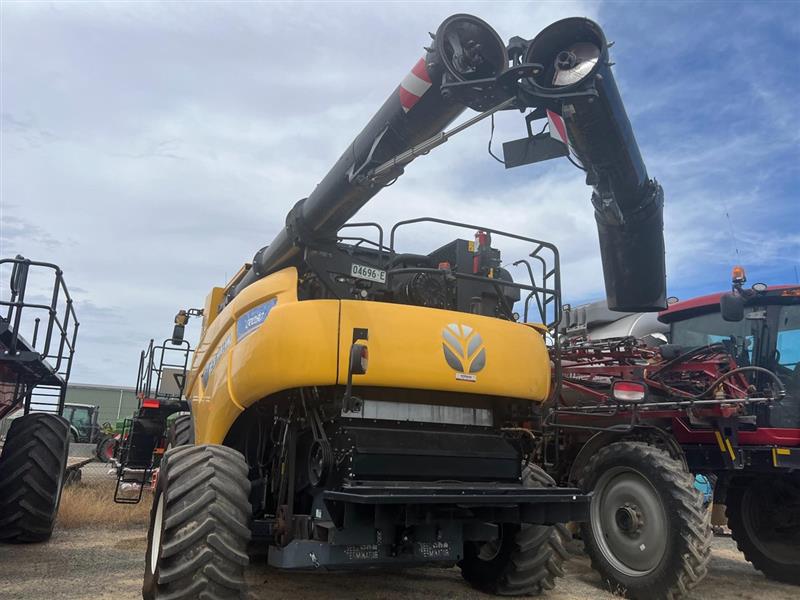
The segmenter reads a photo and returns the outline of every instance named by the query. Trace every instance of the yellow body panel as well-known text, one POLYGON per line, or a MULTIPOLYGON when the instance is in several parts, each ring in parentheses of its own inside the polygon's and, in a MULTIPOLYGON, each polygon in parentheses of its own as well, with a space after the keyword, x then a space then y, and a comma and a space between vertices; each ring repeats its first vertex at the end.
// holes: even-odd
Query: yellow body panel
POLYGON ((186 387, 192 403, 196 443, 221 443, 234 421, 245 408, 264 398, 281 391, 306 386, 344 385, 347 379, 348 359, 354 328, 368 329, 369 366, 366 374, 354 376, 354 385, 480 394, 542 401, 548 396, 550 381, 549 359, 541 332, 526 325, 478 315, 406 305, 352 300, 296 300, 297 275, 295 268, 288 268, 252 283, 211 320, 201 336, 186 387), (450 361, 445 358, 445 346, 450 349, 450 361))
POLYGON ((219 312, 219 308, 224 298, 224 288, 214 287, 208 295, 204 306, 203 313, 202 329, 205 330, 216 317, 219 312))
POLYGON ((369 366, 366 375, 355 377, 354 383, 358 385, 447 391, 510 397, 542 401, 548 396, 550 384, 549 358, 542 336, 531 327, 495 318, 459 312, 397 304, 345 300, 341 302, 339 361, 339 382, 346 382, 349 352, 354 327, 368 329, 369 366), (453 349, 463 357, 463 369, 459 371, 452 368, 445 359, 443 331, 453 324, 453 337, 465 343, 453 349), (468 364, 481 350, 485 350, 485 366, 472 374, 468 364), (470 343, 477 335, 474 352, 467 352, 470 343))

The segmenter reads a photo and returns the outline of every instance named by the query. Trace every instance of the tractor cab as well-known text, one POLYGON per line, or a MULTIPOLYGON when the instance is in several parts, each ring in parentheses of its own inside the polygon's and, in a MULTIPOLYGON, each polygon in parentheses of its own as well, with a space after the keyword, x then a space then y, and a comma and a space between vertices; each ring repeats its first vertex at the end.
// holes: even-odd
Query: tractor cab
POLYGON ((68 403, 64 405, 63 417, 69 422, 71 435, 70 441, 80 443, 94 443, 98 441, 103 434, 101 426, 98 422, 99 410, 99 406, 86 404, 68 403))
MULTIPOLYGON (((746 276, 743 269, 738 267, 733 270, 733 290, 729 293, 716 293, 672 304, 659 315, 659 321, 669 326, 670 343, 678 348, 694 348, 721 344, 735 360, 738 367, 759 367, 775 374, 784 388, 786 396, 783 400, 764 406, 756 407, 759 427, 797 428, 800 424, 800 285, 786 285, 768 286, 759 282, 745 289, 746 276)), ((754 370, 746 374, 749 381, 757 389, 764 389, 777 384, 768 372, 754 370)))

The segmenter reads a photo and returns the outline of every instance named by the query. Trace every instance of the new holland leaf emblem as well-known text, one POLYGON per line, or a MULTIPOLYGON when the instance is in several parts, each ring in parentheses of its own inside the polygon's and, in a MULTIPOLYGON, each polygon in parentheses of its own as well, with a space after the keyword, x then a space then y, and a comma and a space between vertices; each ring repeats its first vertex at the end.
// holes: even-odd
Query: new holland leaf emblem
POLYGON ((457 378, 471 381, 475 381, 475 375, 470 375, 481 371, 486 365, 486 352, 481 335, 467 325, 451 323, 444 328, 442 332, 444 356, 449 366, 457 372, 457 378))

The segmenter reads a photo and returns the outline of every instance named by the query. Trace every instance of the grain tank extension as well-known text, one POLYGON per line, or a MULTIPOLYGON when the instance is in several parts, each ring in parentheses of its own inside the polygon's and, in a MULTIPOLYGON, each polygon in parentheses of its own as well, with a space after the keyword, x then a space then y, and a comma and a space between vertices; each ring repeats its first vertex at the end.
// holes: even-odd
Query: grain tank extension
MULTIPOLYGON (((517 37, 507 47, 488 24, 470 15, 455 15, 443 21, 420 59, 310 195, 290 209, 284 229, 223 287, 211 289, 202 313, 202 333, 186 383, 193 424, 193 443, 169 450, 162 460, 148 540, 144 595, 149 599, 207 591, 223 599, 240 597, 248 553, 266 552, 271 565, 293 569, 459 564, 466 582, 490 593, 525 594, 551 589, 565 555, 563 522, 587 518, 588 497, 571 488, 561 488, 530 460, 534 442, 521 425, 540 413, 553 388, 546 334, 561 316, 558 250, 548 242, 479 225, 426 217, 398 223, 386 232, 376 224, 346 224, 367 201, 402 175, 407 164, 499 110, 532 110, 529 122, 552 113, 569 125, 571 150, 592 174, 599 224, 610 209, 618 220, 599 226, 610 297, 621 307, 660 309, 664 295, 660 200, 605 182, 610 171, 647 189, 646 175, 606 63, 595 86, 582 80, 580 90, 538 90, 556 58, 517 37), (465 230, 462 238, 443 240, 424 250, 398 247, 418 227, 465 230), (601 158, 594 131, 583 118, 626 133, 627 150, 601 158), (631 285, 630 274, 646 267, 651 274, 645 291, 631 285), (584 102, 613 108, 584 118, 584 102), (501 256, 500 245, 509 242, 522 257, 501 256), (467 107, 478 115, 447 129, 467 107)), ((522 144, 547 144, 531 134, 522 144)), ((575 35, 589 22, 578 19, 575 35)), ((564 48, 575 42, 567 31, 564 48)))

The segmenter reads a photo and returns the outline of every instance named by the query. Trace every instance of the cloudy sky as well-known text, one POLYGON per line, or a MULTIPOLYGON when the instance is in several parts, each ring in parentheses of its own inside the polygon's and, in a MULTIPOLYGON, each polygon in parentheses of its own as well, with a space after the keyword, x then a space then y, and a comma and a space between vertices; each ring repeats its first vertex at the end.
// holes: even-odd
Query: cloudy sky
MULTIPOLYGON (((449 14, 468 11, 487 20, 505 40, 517 34, 528 39, 557 18, 580 15, 600 21, 613 45, 616 76, 649 171, 664 185, 669 293, 681 297, 726 288, 731 264, 744 263, 752 281, 796 282, 800 265, 799 164, 800 4, 793 2, 715 2, 347 3, 19 3, 0 3, 2 138, 0 164, 0 253, 56 262, 63 268, 82 324, 72 381, 133 385, 139 351, 151 337, 167 337, 176 308, 202 305, 210 286, 222 284, 282 227, 286 210, 308 193, 419 57, 431 31, 449 14)), ((596 234, 587 188, 579 172, 564 160, 507 171, 486 154, 490 126, 484 122, 410 167, 398 184, 382 192, 359 216, 384 223, 429 214, 483 223, 556 242, 562 251, 564 300, 575 303, 603 296, 596 234)), ((519 114, 499 117, 496 140, 514 139, 525 134, 519 114)))

